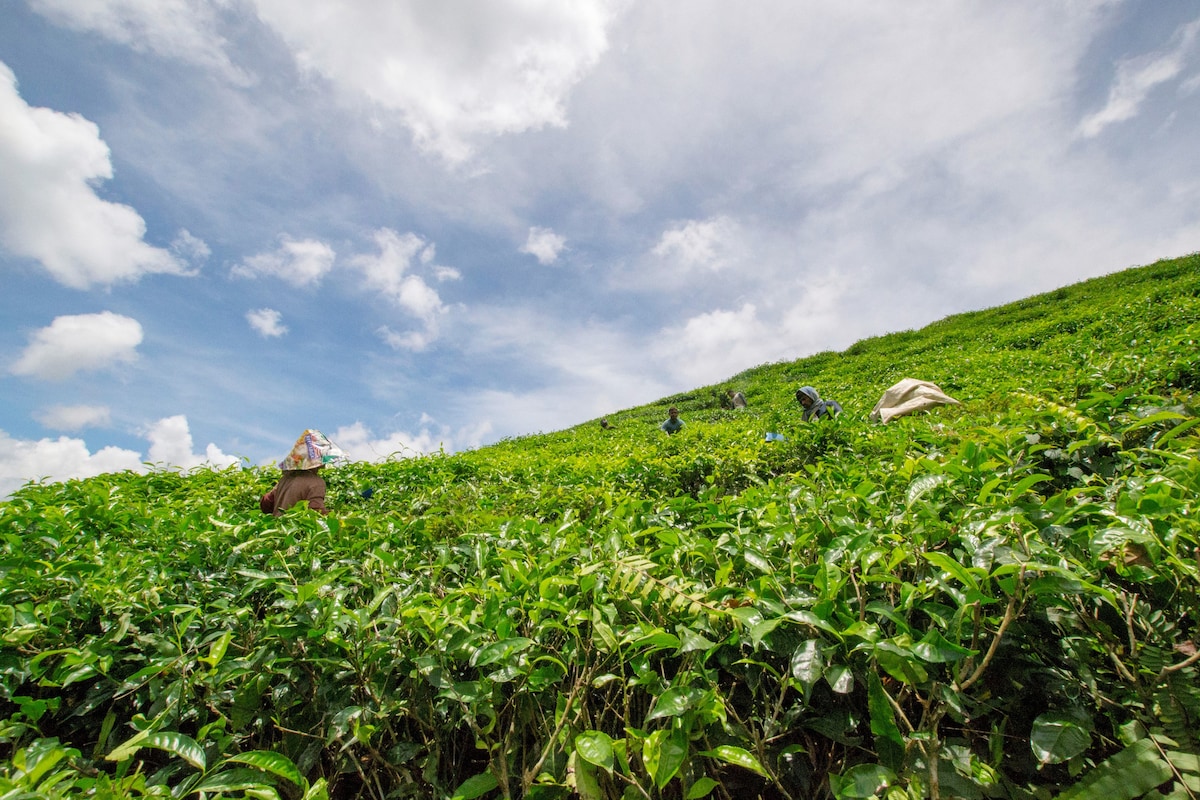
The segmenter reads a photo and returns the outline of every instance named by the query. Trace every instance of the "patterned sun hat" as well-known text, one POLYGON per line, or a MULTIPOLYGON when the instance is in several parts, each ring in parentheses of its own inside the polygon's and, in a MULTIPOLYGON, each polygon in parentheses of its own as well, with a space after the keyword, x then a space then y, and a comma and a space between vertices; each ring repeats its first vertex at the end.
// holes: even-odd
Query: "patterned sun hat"
POLYGON ((345 463, 349 460, 345 453, 318 430, 308 429, 298 438, 289 454, 278 465, 280 469, 286 471, 310 469, 321 466, 335 466, 345 463))

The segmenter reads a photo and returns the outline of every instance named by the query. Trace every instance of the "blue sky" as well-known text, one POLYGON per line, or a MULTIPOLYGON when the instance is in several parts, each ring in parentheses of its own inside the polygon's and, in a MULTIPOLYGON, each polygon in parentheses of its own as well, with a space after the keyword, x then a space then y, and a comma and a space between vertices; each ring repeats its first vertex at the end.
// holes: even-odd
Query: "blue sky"
POLYGON ((0 308, 5 322, 0 339, 0 495, 29 479, 81 477, 113 469, 277 461, 305 427, 318 427, 357 459, 480 446, 506 437, 561 428, 727 377, 758 364, 795 358, 1200 248, 1200 5, 1189 0, 1014 0, 1010 2, 657 2, 653 0, 440 0, 434 2, 263 0, 0 0, 0 308))

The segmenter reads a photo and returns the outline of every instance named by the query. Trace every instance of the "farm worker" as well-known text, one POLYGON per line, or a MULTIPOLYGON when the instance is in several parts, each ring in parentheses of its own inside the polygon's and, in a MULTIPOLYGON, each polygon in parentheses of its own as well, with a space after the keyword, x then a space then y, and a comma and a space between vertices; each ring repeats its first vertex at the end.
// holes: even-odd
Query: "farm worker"
POLYGON ((296 441, 290 453, 278 463, 283 474, 272 490, 260 499, 260 507, 263 512, 278 516, 292 506, 306 502, 309 508, 324 515, 330 513, 325 504, 326 484, 319 471, 327 465, 338 465, 348 460, 344 452, 318 430, 308 428, 296 441))
POLYGON ((744 394, 740 391, 728 390, 727 395, 735 409, 747 407, 747 402, 744 394))
POLYGON ((673 434, 684 427, 684 422, 679 417, 679 413, 677 408, 673 406, 669 408, 667 420, 660 424, 660 429, 669 434, 673 434))
POLYGON ((804 408, 803 417, 805 421, 827 417, 832 418, 842 411, 840 404, 833 400, 822 400, 813 386, 804 386, 795 392, 796 399, 804 408))

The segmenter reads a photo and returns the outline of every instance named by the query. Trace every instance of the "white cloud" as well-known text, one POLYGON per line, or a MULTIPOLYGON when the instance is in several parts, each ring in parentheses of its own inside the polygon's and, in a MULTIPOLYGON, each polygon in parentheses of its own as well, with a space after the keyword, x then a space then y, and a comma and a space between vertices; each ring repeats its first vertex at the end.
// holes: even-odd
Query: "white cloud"
POLYGON ((136 349, 144 337, 139 321, 108 311, 98 313, 56 317, 50 325, 35 332, 30 343, 10 371, 14 374, 48 380, 62 380, 82 371, 93 371, 106 369, 118 364, 130 363, 137 359, 136 349))
POLYGON ((206 261, 211 254, 211 250, 205 242, 185 229, 180 231, 172 242, 170 249, 183 261, 198 265, 206 261))
POLYGON ((428 415, 421 415, 421 429, 416 433, 395 431, 379 438, 361 422, 338 428, 330 438, 353 460, 380 462, 398 457, 402 458, 434 453, 439 451, 454 452, 480 446, 491 429, 490 423, 482 423, 454 430, 444 425, 440 425, 428 415))
POLYGON ((439 282, 443 282, 451 280, 457 280, 461 279, 461 274, 459 270, 451 267, 440 265, 434 265, 432 268, 434 272, 434 277, 439 282))
POLYGON ((245 317, 252 328, 265 338, 280 337, 288 332, 288 327, 281 322, 282 316, 279 311, 267 308, 248 311, 245 317))
POLYGON ((412 331, 398 332, 385 325, 377 328, 376 333, 383 342, 393 349, 398 350, 406 350, 414 352, 420 352, 426 349, 436 338, 436 333, 431 333, 424 331, 412 331))
MULTIPOLYGON (((92 454, 84 440, 62 436, 56 439, 18 440, 0 429, 0 450, 6 454, 0 462, 0 497, 6 496, 30 480, 62 481, 92 477, 106 473, 124 471, 145 472, 148 468, 142 455, 135 451, 114 447, 105 447, 92 454)), ((148 460, 161 468, 191 469, 202 466, 223 469, 239 462, 237 458, 225 454, 211 442, 203 455, 192 453, 193 443, 186 417, 181 415, 162 419, 148 426, 143 432, 150 443, 148 460)))
POLYGON ((554 263, 565 246, 566 241, 564 237, 555 233, 550 229, 535 226, 530 228, 526 243, 520 248, 520 252, 526 253, 534 256, 540 264, 547 265, 554 263))
POLYGON ((385 297, 395 306, 424 323, 420 332, 396 333, 387 326, 380 327, 378 333, 386 342, 395 349, 421 350, 438 337, 438 318, 447 311, 438 293, 421 277, 411 273, 415 261, 442 280, 459 278, 457 271, 449 268, 441 268, 434 264, 435 247, 413 233, 399 234, 393 230, 384 228, 375 232, 374 239, 380 251, 377 255, 357 255, 349 262, 364 274, 364 286, 385 297))
POLYGON ((209 466, 220 469, 238 463, 238 458, 224 454, 215 444, 209 443, 203 456, 193 453, 193 441, 186 416, 181 414, 161 419, 147 427, 143 433, 150 443, 148 460, 157 465, 187 469, 202 466, 209 466))
POLYGON ((77 405, 65 406, 60 405, 47 408, 35 414, 35 418, 46 427, 58 430, 75 431, 90 427, 106 427, 110 425, 111 419, 110 408, 103 406, 77 405))
POLYGON ((32 9, 55 22, 78 30, 92 32, 138 51, 148 51, 162 57, 178 59, 215 70, 237 85, 248 85, 250 81, 246 74, 231 63, 225 51, 229 45, 218 32, 217 10, 229 4, 227 0, 28 0, 32 9))
POLYGON ((109 151, 95 124, 78 115, 28 106, 18 93, 15 74, 0 62, 0 174, 0 245, 15 255, 39 262, 60 284, 79 289, 133 280, 150 273, 187 274, 187 264, 166 250, 150 246, 144 240, 147 225, 132 207, 100 199, 94 186, 114 176, 109 151))
POLYGON ((676 266, 679 271, 699 270, 713 272, 720 271, 736 261, 741 254, 740 230, 736 223, 728 217, 719 216, 705 220, 691 220, 665 231, 651 252, 656 256, 676 266))
POLYGON ((0 497, 6 496, 28 481, 45 479, 56 481, 90 477, 105 473, 131 470, 139 471, 143 468, 140 454, 134 451, 113 447, 106 447, 92 454, 83 440, 62 436, 56 439, 24 440, 15 439, 0 430, 0 448, 6 455, 0 462, 0 497))
POLYGON ((1080 124, 1079 133, 1086 138, 1092 138, 1100 134, 1109 125, 1127 120, 1136 116, 1142 103, 1154 88, 1177 77, 1185 68, 1187 60, 1200 32, 1200 19, 1183 27, 1175 33, 1166 50, 1124 61, 1118 65, 1116 79, 1110 90, 1106 106, 1099 111, 1086 117, 1080 124))
POLYGON ((718 310, 694 316, 680 326, 667 327, 657 336, 653 351, 656 358, 677 380, 692 386, 713 383, 762 362, 764 350, 771 350, 778 334, 770 326, 759 319, 756 307, 748 302, 736 311, 718 310))
POLYGON ((264 277, 277 278, 296 287, 305 287, 318 284, 333 267, 336 257, 334 250, 328 244, 314 239, 294 240, 286 235, 281 235, 279 247, 275 250, 247 257, 241 264, 235 265, 231 271, 237 277, 259 278, 264 277))
POLYGON ((568 4, 552 0, 496 0, 486 3, 380 3, 369 0, 350 0, 334 4, 318 0, 255 0, 260 18, 279 32, 303 67, 326 78, 346 92, 367 97, 380 108, 397 112, 419 146, 437 153, 450 162, 459 162, 471 156, 474 138, 566 125, 565 101, 572 88, 590 72, 608 46, 606 29, 625 4, 624 0, 577 0, 568 4))

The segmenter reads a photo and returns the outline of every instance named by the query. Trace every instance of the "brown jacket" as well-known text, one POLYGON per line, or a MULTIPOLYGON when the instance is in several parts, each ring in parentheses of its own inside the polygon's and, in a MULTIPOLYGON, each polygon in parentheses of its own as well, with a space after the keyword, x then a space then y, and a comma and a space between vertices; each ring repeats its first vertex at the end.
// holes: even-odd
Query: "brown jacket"
POLYGON ((290 470, 282 472, 282 476, 273 489, 261 498, 260 507, 263 512, 279 516, 284 511, 300 502, 307 502, 309 508, 317 511, 322 514, 328 514, 329 510, 325 507, 326 485, 324 480, 318 473, 319 468, 305 470, 290 470))

